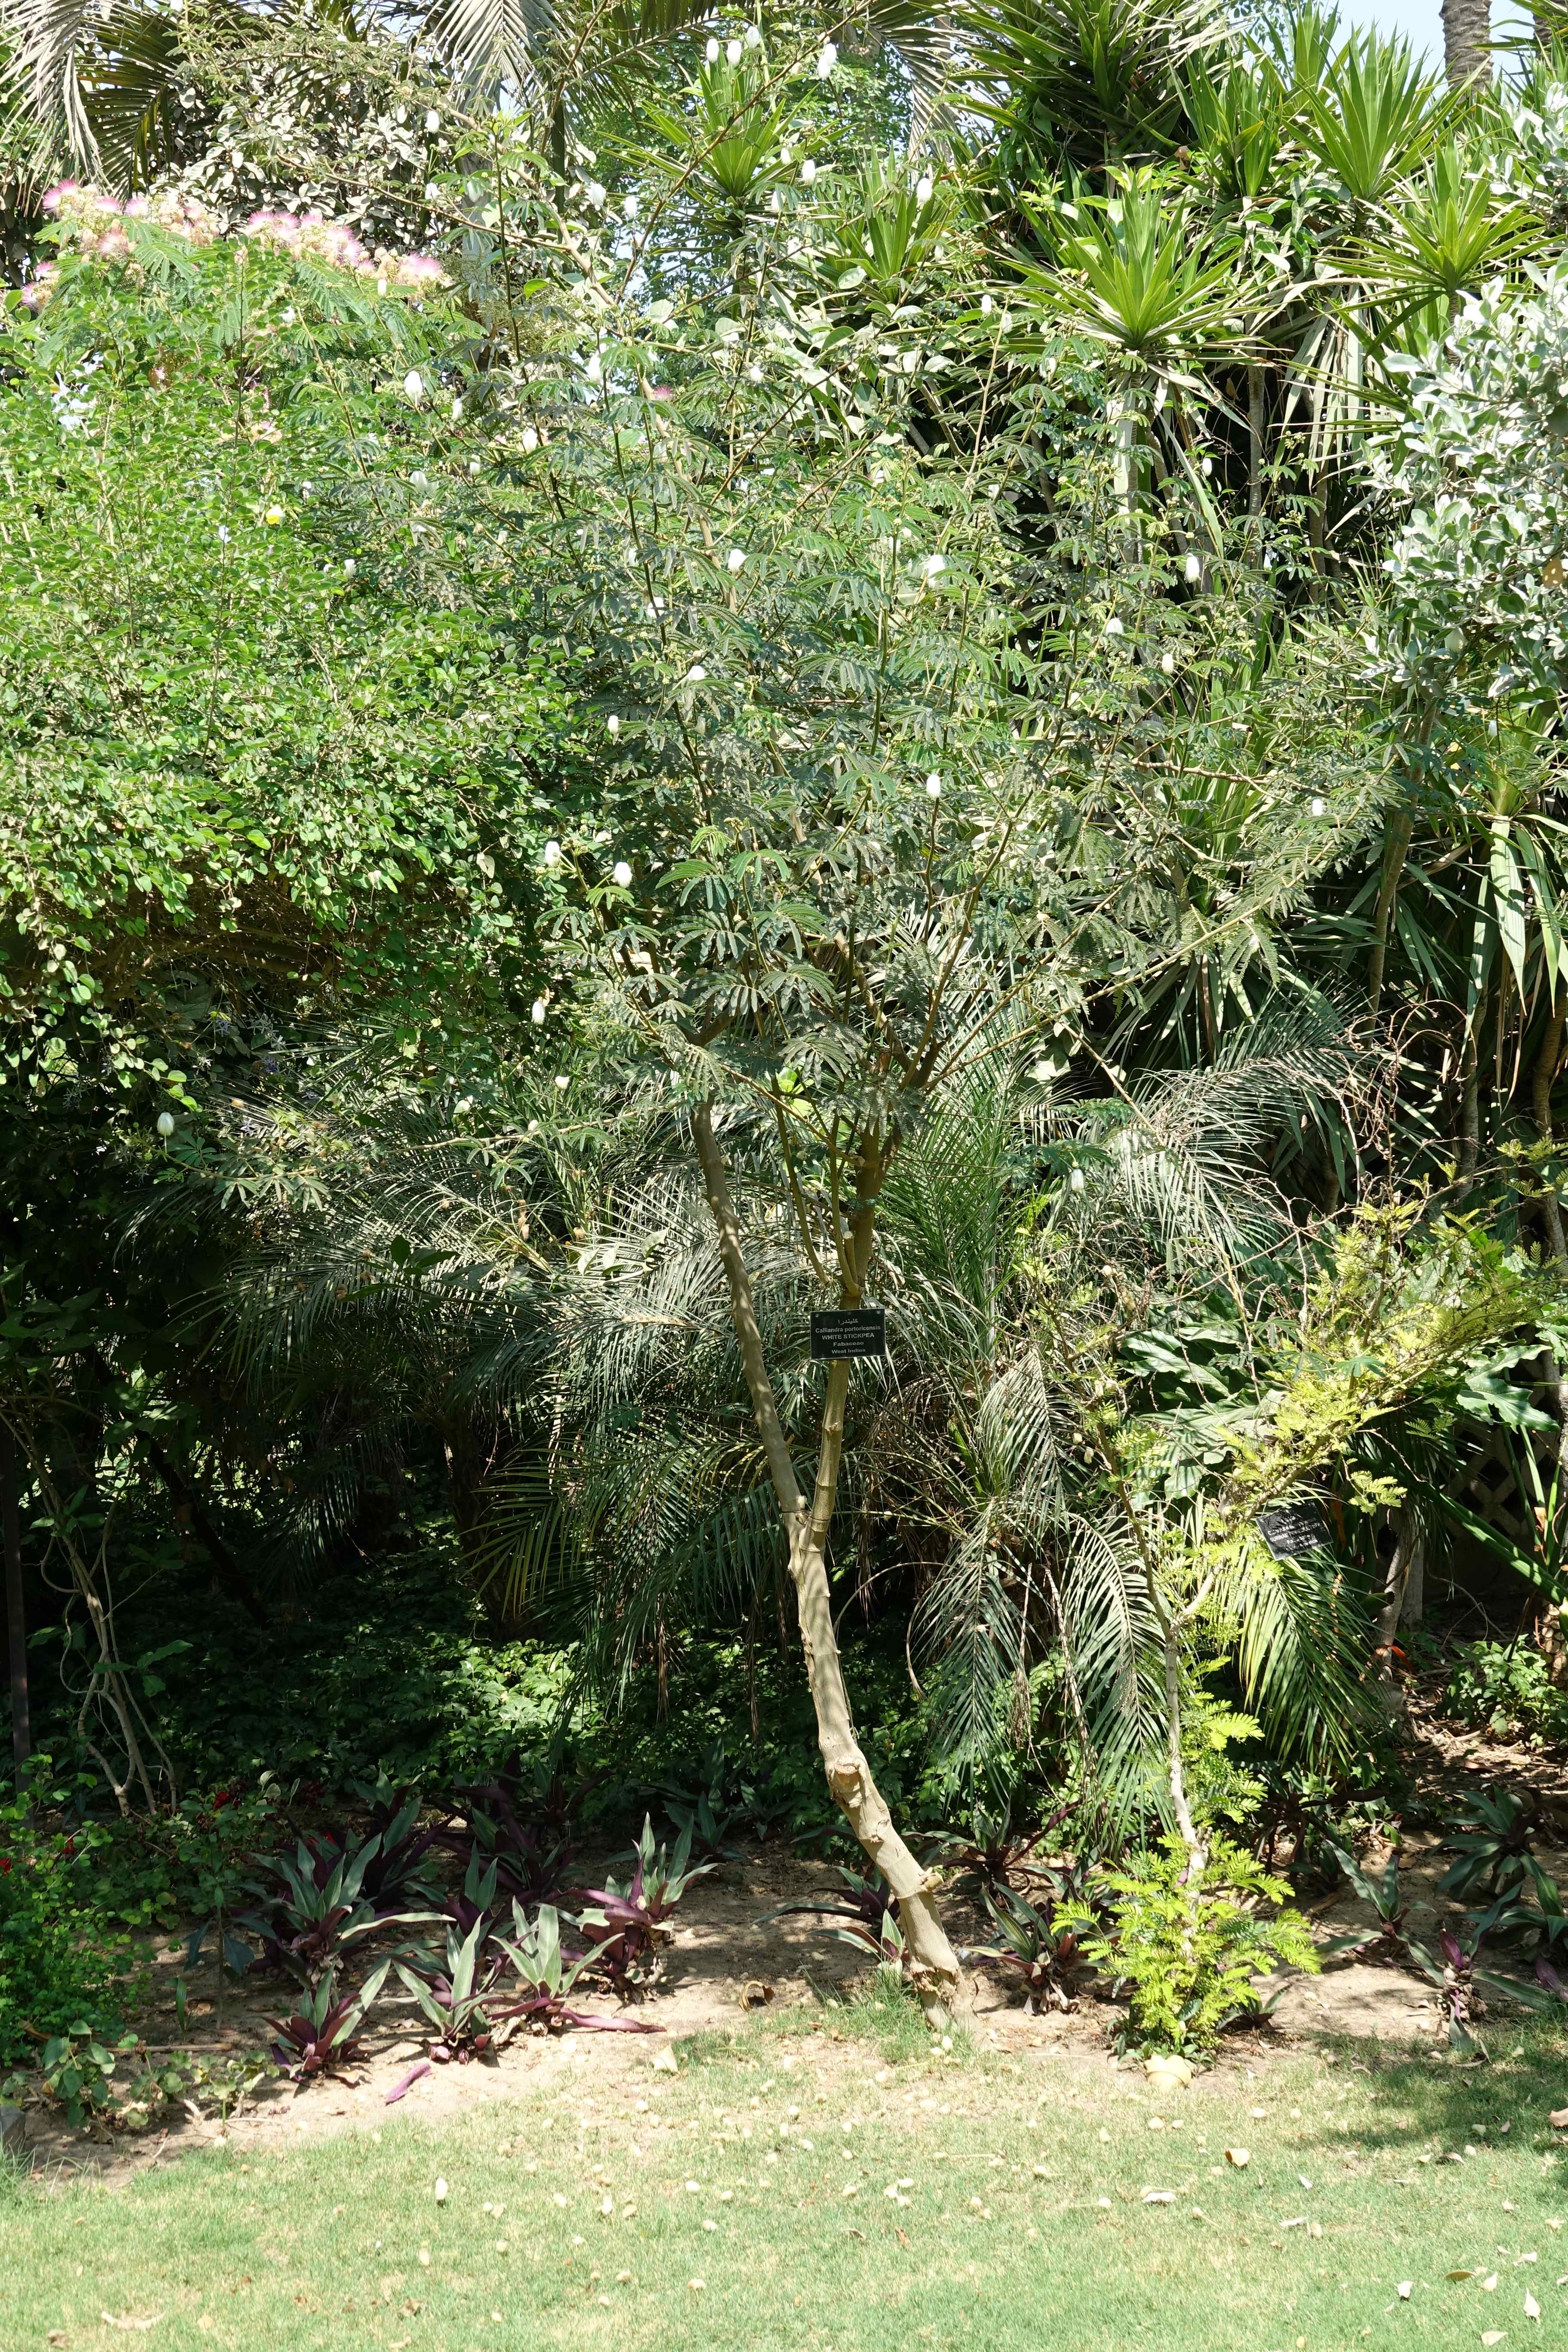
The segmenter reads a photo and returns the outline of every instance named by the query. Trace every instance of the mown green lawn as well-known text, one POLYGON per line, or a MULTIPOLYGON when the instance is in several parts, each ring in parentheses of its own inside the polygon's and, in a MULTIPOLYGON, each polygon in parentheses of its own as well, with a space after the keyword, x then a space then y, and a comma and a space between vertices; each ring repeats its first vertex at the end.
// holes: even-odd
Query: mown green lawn
POLYGON ((379 2129, 274 2154, 203 2153, 120 2189, 12 2179, 0 2193, 0 2346, 316 2348, 734 2346, 858 2352, 896 2346, 1277 2352, 1392 2345, 1521 2347, 1568 2343, 1568 2160, 1547 2115, 1568 2099, 1562 2036, 1537 2025, 1498 2043, 1489 2067, 1340 2051, 1226 2067, 1184 2093, 1152 2093, 1141 2074, 1036 2055, 889 2058, 875 2042, 817 2030, 802 2013, 685 2047, 675 2080, 643 2064, 612 2075, 562 2051, 531 2096, 475 2105, 440 2129, 395 2114, 379 2129))

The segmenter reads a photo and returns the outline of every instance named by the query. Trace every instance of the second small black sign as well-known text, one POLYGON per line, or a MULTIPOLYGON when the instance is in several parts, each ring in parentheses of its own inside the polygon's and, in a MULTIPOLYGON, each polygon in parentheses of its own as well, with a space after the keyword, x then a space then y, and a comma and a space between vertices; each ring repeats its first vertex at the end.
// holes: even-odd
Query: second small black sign
POLYGON ((887 1353, 886 1309, 879 1306, 864 1306, 850 1309, 814 1311, 811 1317, 811 1350, 814 1360, 881 1357, 887 1353))

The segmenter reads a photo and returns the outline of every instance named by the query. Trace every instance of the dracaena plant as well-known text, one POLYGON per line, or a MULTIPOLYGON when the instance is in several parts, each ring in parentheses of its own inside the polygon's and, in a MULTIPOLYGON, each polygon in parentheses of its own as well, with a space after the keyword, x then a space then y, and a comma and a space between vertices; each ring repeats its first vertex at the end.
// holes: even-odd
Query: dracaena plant
POLYGON ((900 1924, 900 1901, 879 1873, 862 1874, 839 1865, 840 1886, 830 1895, 787 1904, 765 1915, 759 1926, 784 1916, 808 1916, 817 1921, 818 1928, 889 1966, 900 1967, 908 1948, 900 1924))
POLYGON ((996 1940, 974 1950, 971 1957, 1024 1992, 1026 2011, 1037 2016, 1048 2010, 1065 2011, 1071 2007, 1074 1982, 1084 1964, 1076 1930, 1056 1925, 1050 1901, 1039 1906, 1001 1883, 987 1886, 982 1898, 996 1940))
POLYGON ((580 1977, 600 1963, 596 1949, 567 1959, 562 1950, 559 1916, 554 1907, 544 1904, 531 1922, 518 1906, 513 1907, 514 1932, 511 1939, 500 1939, 500 1948, 512 1968, 515 1988, 506 2011, 533 2033, 558 2033, 567 2026, 603 2031, 662 2032, 663 2027, 637 2018, 601 2018, 567 2005, 580 1977))
POLYGON ((693 1882, 718 1867, 716 1862, 690 1863, 692 1831, 689 1824, 678 1840, 672 1855, 655 1839, 650 1817, 645 1817, 644 1830, 634 1851, 636 1865, 630 1879, 623 1885, 611 1875, 603 1888, 588 1890, 576 1919, 583 1933, 590 1939, 595 1962, 622 1994, 651 1982, 658 1973, 659 1948, 672 1939, 668 1917, 693 1882))
POLYGON ((330 1967, 317 1982, 301 1990, 297 2009, 285 2017, 266 2020, 275 2035, 272 2053, 284 2071, 296 2080, 305 2080, 350 2066, 360 2055, 359 2030, 382 1990, 393 1962, 388 1959, 379 1964, 357 1993, 339 1994, 337 1969, 330 1967))
POLYGON ((506 1958, 483 1958, 489 1921, 482 1912, 464 1936, 447 1927, 444 1969, 419 1969, 398 1959, 396 1971, 436 2031, 428 2045, 432 2060, 464 2063, 490 2054, 505 2045, 519 2011, 500 1990, 509 1969, 506 1958))
POLYGON ((263 1899, 237 1923, 261 1937, 263 1964, 285 1969, 313 1989, 356 1945, 385 1927, 419 1925, 440 1916, 430 1910, 389 1913, 378 1910, 363 1892, 364 1876, 382 1850, 378 1835, 366 1841, 351 1855, 328 1843, 316 1850, 302 1839, 294 1856, 276 1856, 262 1866, 270 1884, 254 1882, 250 1890, 263 1899))

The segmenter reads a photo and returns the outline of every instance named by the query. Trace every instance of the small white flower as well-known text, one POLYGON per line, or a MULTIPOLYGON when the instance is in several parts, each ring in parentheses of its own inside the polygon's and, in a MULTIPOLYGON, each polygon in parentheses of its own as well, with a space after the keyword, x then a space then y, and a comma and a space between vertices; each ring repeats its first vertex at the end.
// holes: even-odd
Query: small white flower
POLYGON ((692 663, 687 674, 687 683, 701 683, 705 678, 707 674, 704 666, 700 663, 692 663))
POLYGON ((746 559, 744 551, 739 548, 732 548, 729 552, 726 561, 728 570, 732 573, 737 573, 743 568, 746 559))
POLYGON ((439 2203, 447 2201, 448 2192, 447 2184, 444 2178, 437 2178, 434 2185, 434 2194, 436 2201, 439 2203))
POLYGON ((986 294, 982 297, 980 306, 982 314, 988 316, 992 313, 994 306, 993 298, 990 294, 986 294))
POLYGON ((800 177, 802 184, 808 186, 813 184, 816 175, 816 166, 814 161, 808 158, 803 163, 800 170, 800 177))
POLYGON ((739 38, 731 38, 726 45, 726 60, 732 68, 741 63, 742 55, 742 44, 739 38))
POLYGON ((539 446, 539 436, 535 428, 530 425, 524 428, 521 436, 521 445, 525 453, 531 454, 536 451, 539 446))
POLYGON ((1315 818, 1323 818, 1328 814, 1328 803, 1322 796, 1314 796, 1310 803, 1310 814, 1315 818))
POLYGON ((403 381, 403 392, 409 401, 416 406, 421 404, 425 389, 422 378, 416 370, 409 370, 403 381))
POLYGON ((1068 1171, 1068 1190, 1076 1194, 1082 1192, 1085 1188, 1085 1176, 1082 1169, 1075 1166, 1068 1171))
POLYGON ((930 174, 922 174, 916 185, 916 192, 917 202, 923 205, 931 201, 933 191, 933 183, 930 174))
POLYGON ((229 542, 230 534, 226 526, 220 525, 217 529, 216 535, 219 544, 226 544, 229 542))
POLYGON ((933 552, 923 559, 922 569, 928 578, 934 578, 943 572, 947 569, 945 558, 939 552, 933 552))
POLYGON ((165 1110, 160 1114, 156 1121, 156 1131, 161 1138, 166 1139, 174 1133, 175 1122, 172 1114, 165 1110))
POLYGON ((613 736, 616 736, 620 730, 621 721, 618 715, 612 713, 607 717, 606 723, 607 731, 613 736))
POLYGON ((717 63, 721 53, 721 45, 717 38, 710 37, 706 44, 705 54, 706 61, 710 65, 717 63))
POLYGON ((782 193, 776 188, 770 192, 768 199, 768 211, 776 216, 782 210, 782 193))
POLYGON ((1213 462, 1212 457, 1205 456, 1202 461, 1202 471, 1205 478, 1212 477, 1213 471, 1213 462))
POLYGON ((597 210, 605 205, 606 193, 603 184, 596 182, 588 183, 585 193, 589 205, 597 210))
POLYGON ((559 840, 552 838, 546 841, 543 851, 543 861, 547 868, 554 868, 561 864, 563 856, 562 847, 559 840))
POLYGON ((927 797, 933 802, 939 800, 942 794, 942 785, 940 774, 933 771, 925 777, 925 790, 927 797))
POLYGON ((425 119, 425 129, 426 133, 433 134, 439 131, 441 125, 441 118, 438 112, 433 109, 426 111, 425 119))
POLYGON ((357 565, 354 559, 351 558, 344 561, 343 571, 346 577, 352 578, 355 576, 357 570, 357 565))
POLYGON ((1175 667, 1175 659, 1173 651, 1167 650, 1161 655, 1160 666, 1162 672, 1167 676, 1173 675, 1175 667))
POLYGON ((826 80, 831 76, 837 63, 838 53, 836 46, 831 40, 824 44, 816 63, 816 73, 819 79, 826 80))
POLYGON ((294 306, 290 305, 286 307, 281 315, 282 323, 287 327, 291 327, 296 321, 296 311, 294 306))
POLYGON ((468 461, 468 471, 471 477, 477 477, 482 472, 481 460, 476 456, 468 461))
POLYGON ((628 221, 637 219, 639 207, 639 199, 634 193, 626 196, 623 201, 623 214, 628 221))
POLYGON ((539 998, 533 1002, 531 1011, 531 1018, 534 1026, 542 1027, 545 1024, 548 1009, 544 999, 539 998))
POLYGON ((744 37, 745 47, 749 49, 754 49, 762 45, 762 34, 759 26, 754 24, 747 26, 744 37))
POLYGON ((598 351, 594 351, 589 356, 585 365, 584 373, 591 383, 599 383, 602 378, 602 362, 598 351))
POLYGON ((455 396, 452 401, 450 414, 454 421, 460 419, 463 414, 463 403, 460 396, 455 396))
POLYGON ((1104 633, 1110 636, 1119 636, 1124 635, 1124 625, 1120 617, 1113 615, 1107 620, 1104 625, 1104 633))
POLYGON ((629 888, 633 878, 632 868, 626 860, 616 861, 612 871, 612 877, 616 886, 624 889, 629 888))
POLYGON ((410 485, 416 488, 422 488, 428 486, 428 477, 424 471, 416 469, 410 476, 410 485))
POLYGON ((1184 579, 1188 584, 1196 584, 1202 578, 1202 564, 1201 560, 1196 553, 1189 553, 1184 560, 1184 579))
POLYGON ((568 1076, 562 1074, 555 1077, 554 1083, 557 1089, 564 1091, 570 1086, 570 1079, 568 1076))
POLYGON ((601 830, 595 835, 595 846, 601 847, 608 845, 612 837, 608 830, 601 830))

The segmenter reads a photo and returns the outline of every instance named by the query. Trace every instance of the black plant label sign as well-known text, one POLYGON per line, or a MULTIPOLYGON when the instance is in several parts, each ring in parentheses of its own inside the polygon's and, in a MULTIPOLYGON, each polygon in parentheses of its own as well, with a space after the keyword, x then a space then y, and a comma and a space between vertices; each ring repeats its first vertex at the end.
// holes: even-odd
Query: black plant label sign
POLYGON ((1301 1558, 1328 1548, 1331 1537, 1321 1508, 1315 1502, 1302 1501, 1259 1512, 1256 1523, 1259 1533, 1277 1560, 1301 1558))
POLYGON ((814 1360, 884 1357, 887 1352, 886 1309, 879 1306, 862 1306, 857 1308, 815 1311, 811 1314, 811 1353, 814 1360))

